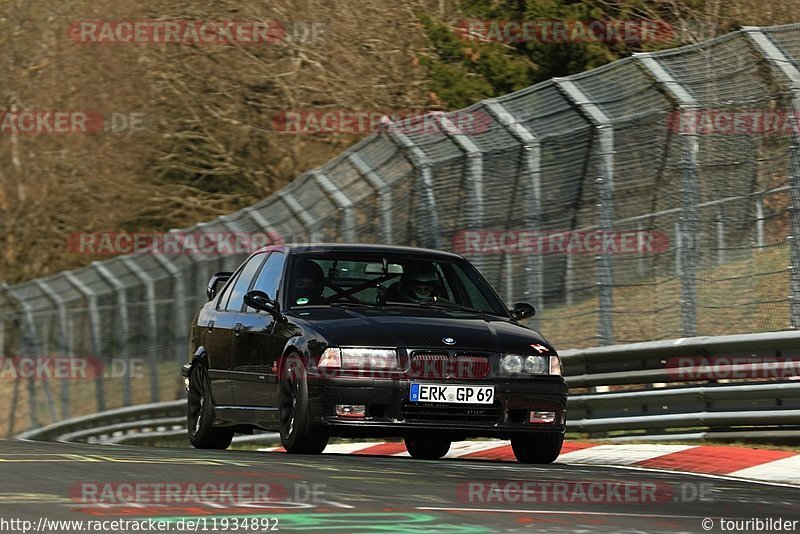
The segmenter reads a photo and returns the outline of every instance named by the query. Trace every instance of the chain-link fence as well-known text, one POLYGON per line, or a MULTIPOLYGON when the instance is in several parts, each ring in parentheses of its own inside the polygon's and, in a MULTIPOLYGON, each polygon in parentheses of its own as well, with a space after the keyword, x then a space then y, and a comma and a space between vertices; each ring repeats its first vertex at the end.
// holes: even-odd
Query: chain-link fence
MULTIPOLYGON (((507 302, 529 301, 538 309, 531 323, 561 349, 688 336, 780 330, 800 327, 800 140, 796 114, 800 111, 800 24, 765 29, 749 28, 709 42, 654 54, 641 54, 580 75, 550 81, 458 112, 479 118, 480 127, 458 128, 454 114, 439 114, 422 128, 396 122, 257 205, 181 232, 190 233, 263 233, 303 239, 415 245, 462 252, 486 275, 507 302)), ((242 255, 141 254, 126 256, 0 290, 0 373, 8 435, 67 417, 130 404, 179 398, 178 366, 186 359, 190 319, 205 299, 205 285, 212 272, 235 269, 242 255), (84 380, 45 376, 21 365, 43 357, 74 358, 97 364, 84 380)))

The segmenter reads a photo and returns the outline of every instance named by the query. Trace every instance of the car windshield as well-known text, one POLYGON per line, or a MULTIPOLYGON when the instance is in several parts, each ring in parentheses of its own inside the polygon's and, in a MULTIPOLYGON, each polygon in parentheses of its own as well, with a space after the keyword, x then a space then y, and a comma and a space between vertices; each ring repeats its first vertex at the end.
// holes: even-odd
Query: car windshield
POLYGON ((314 306, 399 306, 432 307, 456 311, 487 313, 504 316, 508 315, 504 305, 471 264, 465 260, 409 255, 365 255, 361 253, 342 254, 308 253, 296 256, 291 268, 289 278, 289 307, 294 308, 314 306))

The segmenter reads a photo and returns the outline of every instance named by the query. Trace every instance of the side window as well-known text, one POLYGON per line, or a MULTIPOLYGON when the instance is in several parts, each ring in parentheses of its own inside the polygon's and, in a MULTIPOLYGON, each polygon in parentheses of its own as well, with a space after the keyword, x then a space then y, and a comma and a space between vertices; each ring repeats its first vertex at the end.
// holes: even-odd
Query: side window
MULTIPOLYGON (((273 252, 265 263, 257 277, 253 289, 264 291, 271 299, 275 300, 280 286, 283 269, 286 257, 283 253, 277 252, 273 252)), ((256 311, 248 307, 246 311, 251 312, 256 311)))
POLYGON ((472 280, 468 273, 465 272, 461 266, 453 265, 453 270, 456 274, 462 287, 465 291, 469 302, 461 304, 488 311, 495 309, 493 307, 489 302, 485 295, 482 292, 476 281, 472 280))
POLYGON ((240 311, 243 304, 243 299, 245 294, 248 290, 255 274, 267 254, 261 253, 251 258, 242 269, 230 292, 230 297, 225 308, 226 311, 240 311))
POLYGON ((218 297, 216 305, 216 310, 225 310, 225 305, 229 299, 232 287, 233 287, 237 278, 237 273, 234 273, 231 278, 226 283, 218 297))

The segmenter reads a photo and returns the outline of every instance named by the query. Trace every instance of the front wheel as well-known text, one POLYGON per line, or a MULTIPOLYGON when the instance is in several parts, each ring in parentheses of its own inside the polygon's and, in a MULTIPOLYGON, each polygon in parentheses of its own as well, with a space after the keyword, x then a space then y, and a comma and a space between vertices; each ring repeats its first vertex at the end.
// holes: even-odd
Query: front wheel
POLYGON ((286 361, 281 373, 280 386, 280 401, 279 412, 281 444, 288 453, 307 454, 320 454, 328 444, 328 435, 311 425, 310 418, 307 378, 302 360, 297 355, 292 355, 286 361))
POLYGON ((404 439, 407 451, 412 458, 421 459, 438 459, 444 457, 450 449, 451 444, 450 440, 433 436, 406 436, 404 439))
POLYGON ((563 443, 564 435, 560 433, 543 433, 539 434, 531 434, 514 437, 511 440, 512 449, 516 458, 520 463, 539 464, 546 464, 553 463, 559 456, 563 443))
POLYGON ((191 444, 197 449, 227 449, 231 442, 234 434, 232 429, 213 426, 214 418, 214 412, 209 377, 203 364, 196 364, 190 369, 189 382, 189 389, 187 395, 187 429, 191 444))

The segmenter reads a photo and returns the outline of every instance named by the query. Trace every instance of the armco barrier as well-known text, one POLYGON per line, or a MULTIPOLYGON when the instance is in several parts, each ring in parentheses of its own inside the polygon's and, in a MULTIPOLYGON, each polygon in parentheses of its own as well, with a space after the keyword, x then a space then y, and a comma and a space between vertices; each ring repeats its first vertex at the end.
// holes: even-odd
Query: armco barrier
MULTIPOLYGON (((595 435, 611 433, 614 439, 701 439, 719 435, 767 440, 771 437, 800 436, 800 332, 781 332, 777 333, 691 338, 565 351, 561 355, 566 377, 572 390, 568 405, 568 431, 587 432, 595 435), (689 370, 671 364, 698 360, 700 365, 689 370), (715 372, 714 362, 724 362, 715 372), (628 388, 620 391, 609 391, 615 387, 628 388)), ((112 442, 129 435, 172 435, 183 432, 180 427, 185 423, 185 400, 125 408, 62 422, 22 434, 19 438, 41 440, 112 442)))

